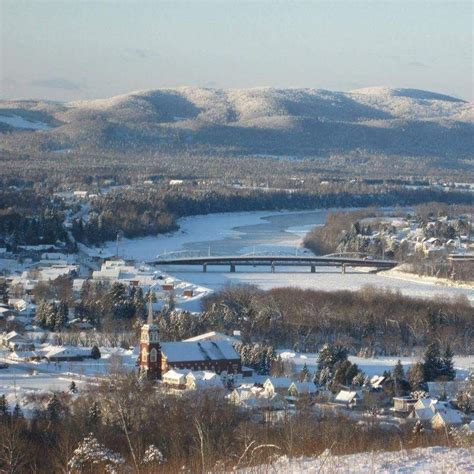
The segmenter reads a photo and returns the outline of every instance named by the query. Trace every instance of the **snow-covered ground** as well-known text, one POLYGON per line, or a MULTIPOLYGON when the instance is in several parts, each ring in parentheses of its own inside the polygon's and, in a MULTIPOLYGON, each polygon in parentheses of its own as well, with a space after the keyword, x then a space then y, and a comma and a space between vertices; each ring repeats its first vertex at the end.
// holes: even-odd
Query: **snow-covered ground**
POLYGON ((87 359, 80 361, 55 363, 39 362, 16 362, 7 358, 9 352, 0 351, 0 363, 5 362, 9 364, 8 368, 0 370, 0 395, 5 394, 11 407, 18 401, 22 407, 26 404, 26 399, 30 394, 58 391, 67 391, 72 381, 74 381, 80 393, 81 389, 85 387, 87 383, 93 383, 97 378, 108 374, 113 370, 124 370, 129 371, 134 370, 137 358, 137 351, 118 348, 110 348, 100 347, 102 356, 100 360, 87 359))
MULTIPOLYGON (((179 220, 180 230, 169 234, 136 239, 126 239, 120 243, 120 254, 127 258, 143 261, 149 261, 163 254, 173 252, 182 252, 183 256, 198 252, 205 254, 209 252, 214 255, 255 253, 300 253, 305 251, 301 246, 304 235, 314 226, 324 224, 329 210, 316 210, 312 211, 293 211, 270 212, 266 211, 216 214, 189 217, 179 220)), ((208 267, 208 273, 203 273, 199 267, 161 267, 170 275, 197 285, 215 290, 227 285, 236 284, 254 284, 263 289, 291 286, 307 289, 319 289, 327 291, 342 290, 356 291, 366 286, 390 289, 409 296, 427 298, 464 296, 474 303, 474 289, 467 287, 457 287, 444 285, 440 282, 395 278, 387 273, 373 274, 353 269, 343 276, 338 269, 320 267, 315 274, 309 273, 309 268, 297 267, 277 267, 276 273, 270 273, 270 268, 258 267, 249 271, 249 267, 237 267, 237 273, 228 273, 224 267, 208 267)), ((104 248, 114 254, 116 247, 116 242, 109 242, 104 248)))
MULTIPOLYGON (((400 358, 406 372, 419 359, 415 357, 396 357, 386 356, 366 358, 354 356, 349 356, 350 361, 357 364, 360 369, 368 376, 378 375, 382 375, 385 370, 392 370, 400 358)), ((312 374, 317 369, 317 353, 300 353, 284 349, 278 351, 282 359, 292 361, 295 365, 297 370, 301 370, 305 363, 312 374)), ((455 356, 453 359, 457 374, 457 378, 463 379, 467 377, 470 369, 474 369, 474 355, 469 356, 455 356)))
POLYGON ((341 456, 333 456, 328 453, 324 453, 320 456, 315 458, 301 458, 291 460, 285 457, 280 459, 274 464, 245 469, 240 472, 249 473, 263 473, 269 472, 290 474, 335 473, 441 473, 474 473, 474 449, 452 448, 436 446, 438 447, 419 448, 415 449, 390 452, 370 452, 341 456))
POLYGON ((31 121, 17 115, 7 116, 0 115, 0 121, 9 125, 15 128, 23 129, 36 130, 47 130, 51 128, 48 124, 38 121, 31 121))

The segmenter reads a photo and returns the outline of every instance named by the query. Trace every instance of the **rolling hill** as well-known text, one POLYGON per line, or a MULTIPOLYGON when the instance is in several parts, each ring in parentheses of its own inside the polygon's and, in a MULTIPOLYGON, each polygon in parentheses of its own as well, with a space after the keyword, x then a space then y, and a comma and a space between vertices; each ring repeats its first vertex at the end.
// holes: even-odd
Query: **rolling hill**
POLYGON ((193 149, 205 154, 213 154, 217 149, 233 155, 268 155, 306 157, 343 154, 361 150, 371 154, 434 157, 450 162, 473 157, 474 104, 441 94, 413 89, 393 89, 380 87, 341 92, 313 89, 279 89, 267 88, 222 90, 187 87, 134 92, 109 98, 65 103, 53 103, 45 101, 0 101, 0 131, 5 149, 17 150, 26 146, 30 149, 53 151, 76 149, 91 151, 112 150, 129 151, 172 150, 193 149))

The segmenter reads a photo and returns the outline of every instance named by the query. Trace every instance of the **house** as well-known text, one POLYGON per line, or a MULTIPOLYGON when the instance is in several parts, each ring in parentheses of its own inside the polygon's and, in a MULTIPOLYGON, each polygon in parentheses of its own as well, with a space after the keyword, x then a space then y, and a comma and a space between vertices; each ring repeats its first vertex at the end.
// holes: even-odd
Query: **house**
POLYGON ((278 394, 284 397, 288 395, 288 391, 292 383, 291 379, 284 377, 269 377, 264 381, 263 387, 268 396, 272 396, 278 394))
POLYGON ((474 420, 473 420, 469 423, 465 423, 467 424, 463 425, 462 430, 469 436, 474 436, 474 420))
POLYGON ((14 351, 7 357, 10 359, 14 361, 20 361, 18 362, 27 361, 39 361, 41 358, 41 354, 38 353, 34 351, 14 351))
POLYGON ((210 371, 219 374, 223 372, 235 374, 241 373, 241 360, 239 355, 231 343, 223 340, 209 341, 203 340, 198 341, 163 342, 160 346, 161 348, 161 369, 163 373, 171 369, 186 369, 194 371, 210 371))
POLYGON ((216 373, 208 371, 198 371, 192 372, 191 370, 186 376, 186 387, 188 390, 207 389, 211 388, 215 389, 224 387, 220 378, 216 373))
POLYGON ((43 354, 42 358, 46 359, 49 362, 79 361, 83 360, 91 357, 91 351, 90 349, 74 347, 57 346, 57 347, 52 346, 43 354))
POLYGON ((270 396, 263 387, 259 387, 251 384, 244 384, 233 390, 232 392, 228 397, 229 401, 235 405, 243 408, 252 410, 256 409, 273 410, 282 410, 287 406, 284 398, 277 394, 270 396))
POLYGON ((394 397, 393 400, 393 411, 394 411, 402 413, 411 413, 414 408, 414 406, 417 402, 417 400, 409 396, 404 396, 406 397, 394 397))
POLYGON ((19 350, 34 350, 34 343, 28 340, 23 336, 15 331, 12 331, 8 333, 3 333, 0 337, 0 341, 3 346, 8 348, 14 351, 19 350))
POLYGON ((179 372, 172 369, 163 374, 162 379, 163 383, 171 387, 176 388, 182 389, 186 388, 186 376, 183 372, 179 372))
POLYGON ((378 375, 374 375, 370 380, 370 384, 373 389, 379 390, 383 389, 384 383, 386 381, 386 377, 378 375))
POLYGON ((308 397, 312 397, 316 395, 318 391, 316 385, 312 382, 293 382, 289 387, 288 391, 288 395, 295 398, 308 397))
POLYGON ((431 425, 433 429, 441 429, 449 426, 456 425, 462 425, 463 419, 461 412, 453 409, 448 409, 446 410, 437 412, 431 419, 431 425))
POLYGON ((412 413, 408 416, 411 418, 414 418, 418 420, 427 422, 431 420, 432 419, 434 415, 434 410, 430 407, 426 407, 428 408, 414 408, 412 413))
POLYGON ((358 391, 353 391, 342 389, 337 395, 335 399, 335 403, 339 404, 344 405, 348 408, 354 408, 352 407, 363 405, 363 397, 362 392, 358 391))

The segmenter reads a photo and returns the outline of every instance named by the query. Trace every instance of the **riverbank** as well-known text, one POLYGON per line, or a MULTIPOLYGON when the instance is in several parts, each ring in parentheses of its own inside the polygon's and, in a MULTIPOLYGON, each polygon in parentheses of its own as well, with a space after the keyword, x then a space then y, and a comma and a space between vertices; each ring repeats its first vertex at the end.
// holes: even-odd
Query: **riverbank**
POLYGON ((378 275, 388 278, 393 278, 407 281, 411 281, 419 283, 423 283, 431 285, 438 285, 443 287, 460 288, 474 291, 474 282, 455 281, 445 278, 434 277, 419 275, 404 270, 399 266, 390 270, 378 272, 378 275))

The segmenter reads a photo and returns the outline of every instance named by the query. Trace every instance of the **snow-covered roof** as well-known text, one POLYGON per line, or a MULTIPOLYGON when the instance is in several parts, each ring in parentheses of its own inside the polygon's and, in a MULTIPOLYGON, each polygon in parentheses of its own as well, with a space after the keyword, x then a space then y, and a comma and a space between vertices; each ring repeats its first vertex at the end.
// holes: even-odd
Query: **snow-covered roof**
POLYGON ((462 415, 459 411, 451 409, 443 411, 441 411, 435 414, 432 418, 431 422, 440 422, 445 425, 461 424, 463 420, 462 415))
POLYGON ((430 407, 426 407, 428 408, 415 408, 414 411, 414 417, 420 420, 424 421, 428 421, 432 419, 434 414, 434 410, 430 407))
POLYGON ((89 356, 91 352, 91 348, 84 348, 64 346, 49 346, 43 353, 43 357, 47 358, 58 357, 60 356, 65 357, 80 357, 89 356))
POLYGON ((291 390, 293 386, 294 387, 300 395, 305 394, 316 393, 317 389, 316 385, 312 382, 294 382, 290 385, 289 389, 291 390))
POLYGON ((381 386, 385 379, 385 376, 375 375, 370 379, 370 383, 373 387, 377 388, 381 386))
POLYGON ((349 403, 356 399, 361 397, 357 391, 355 391, 341 390, 337 395, 335 399, 335 401, 340 402, 349 403))
POLYGON ((186 342, 207 341, 227 341, 233 343, 241 342, 238 337, 229 336, 223 333, 218 332, 214 331, 211 331, 206 333, 193 337, 183 340, 186 342))
POLYGON ((164 373, 162 377, 164 381, 172 381, 180 383, 184 383, 186 378, 186 376, 184 373, 176 371, 172 369, 164 373))
POLYGON ((264 385, 264 386, 268 386, 270 385, 274 387, 275 388, 289 388, 292 383, 292 380, 288 378, 284 377, 270 377, 265 380, 264 385))
POLYGON ((205 341, 197 342, 181 341, 179 342, 165 342, 161 343, 162 352, 169 363, 176 362, 225 360, 239 360, 240 356, 231 344, 226 341, 205 341))
POLYGON ((187 374, 186 378, 192 380, 192 379, 197 380, 209 380, 218 379, 218 375, 214 372, 208 371, 191 371, 187 374))

